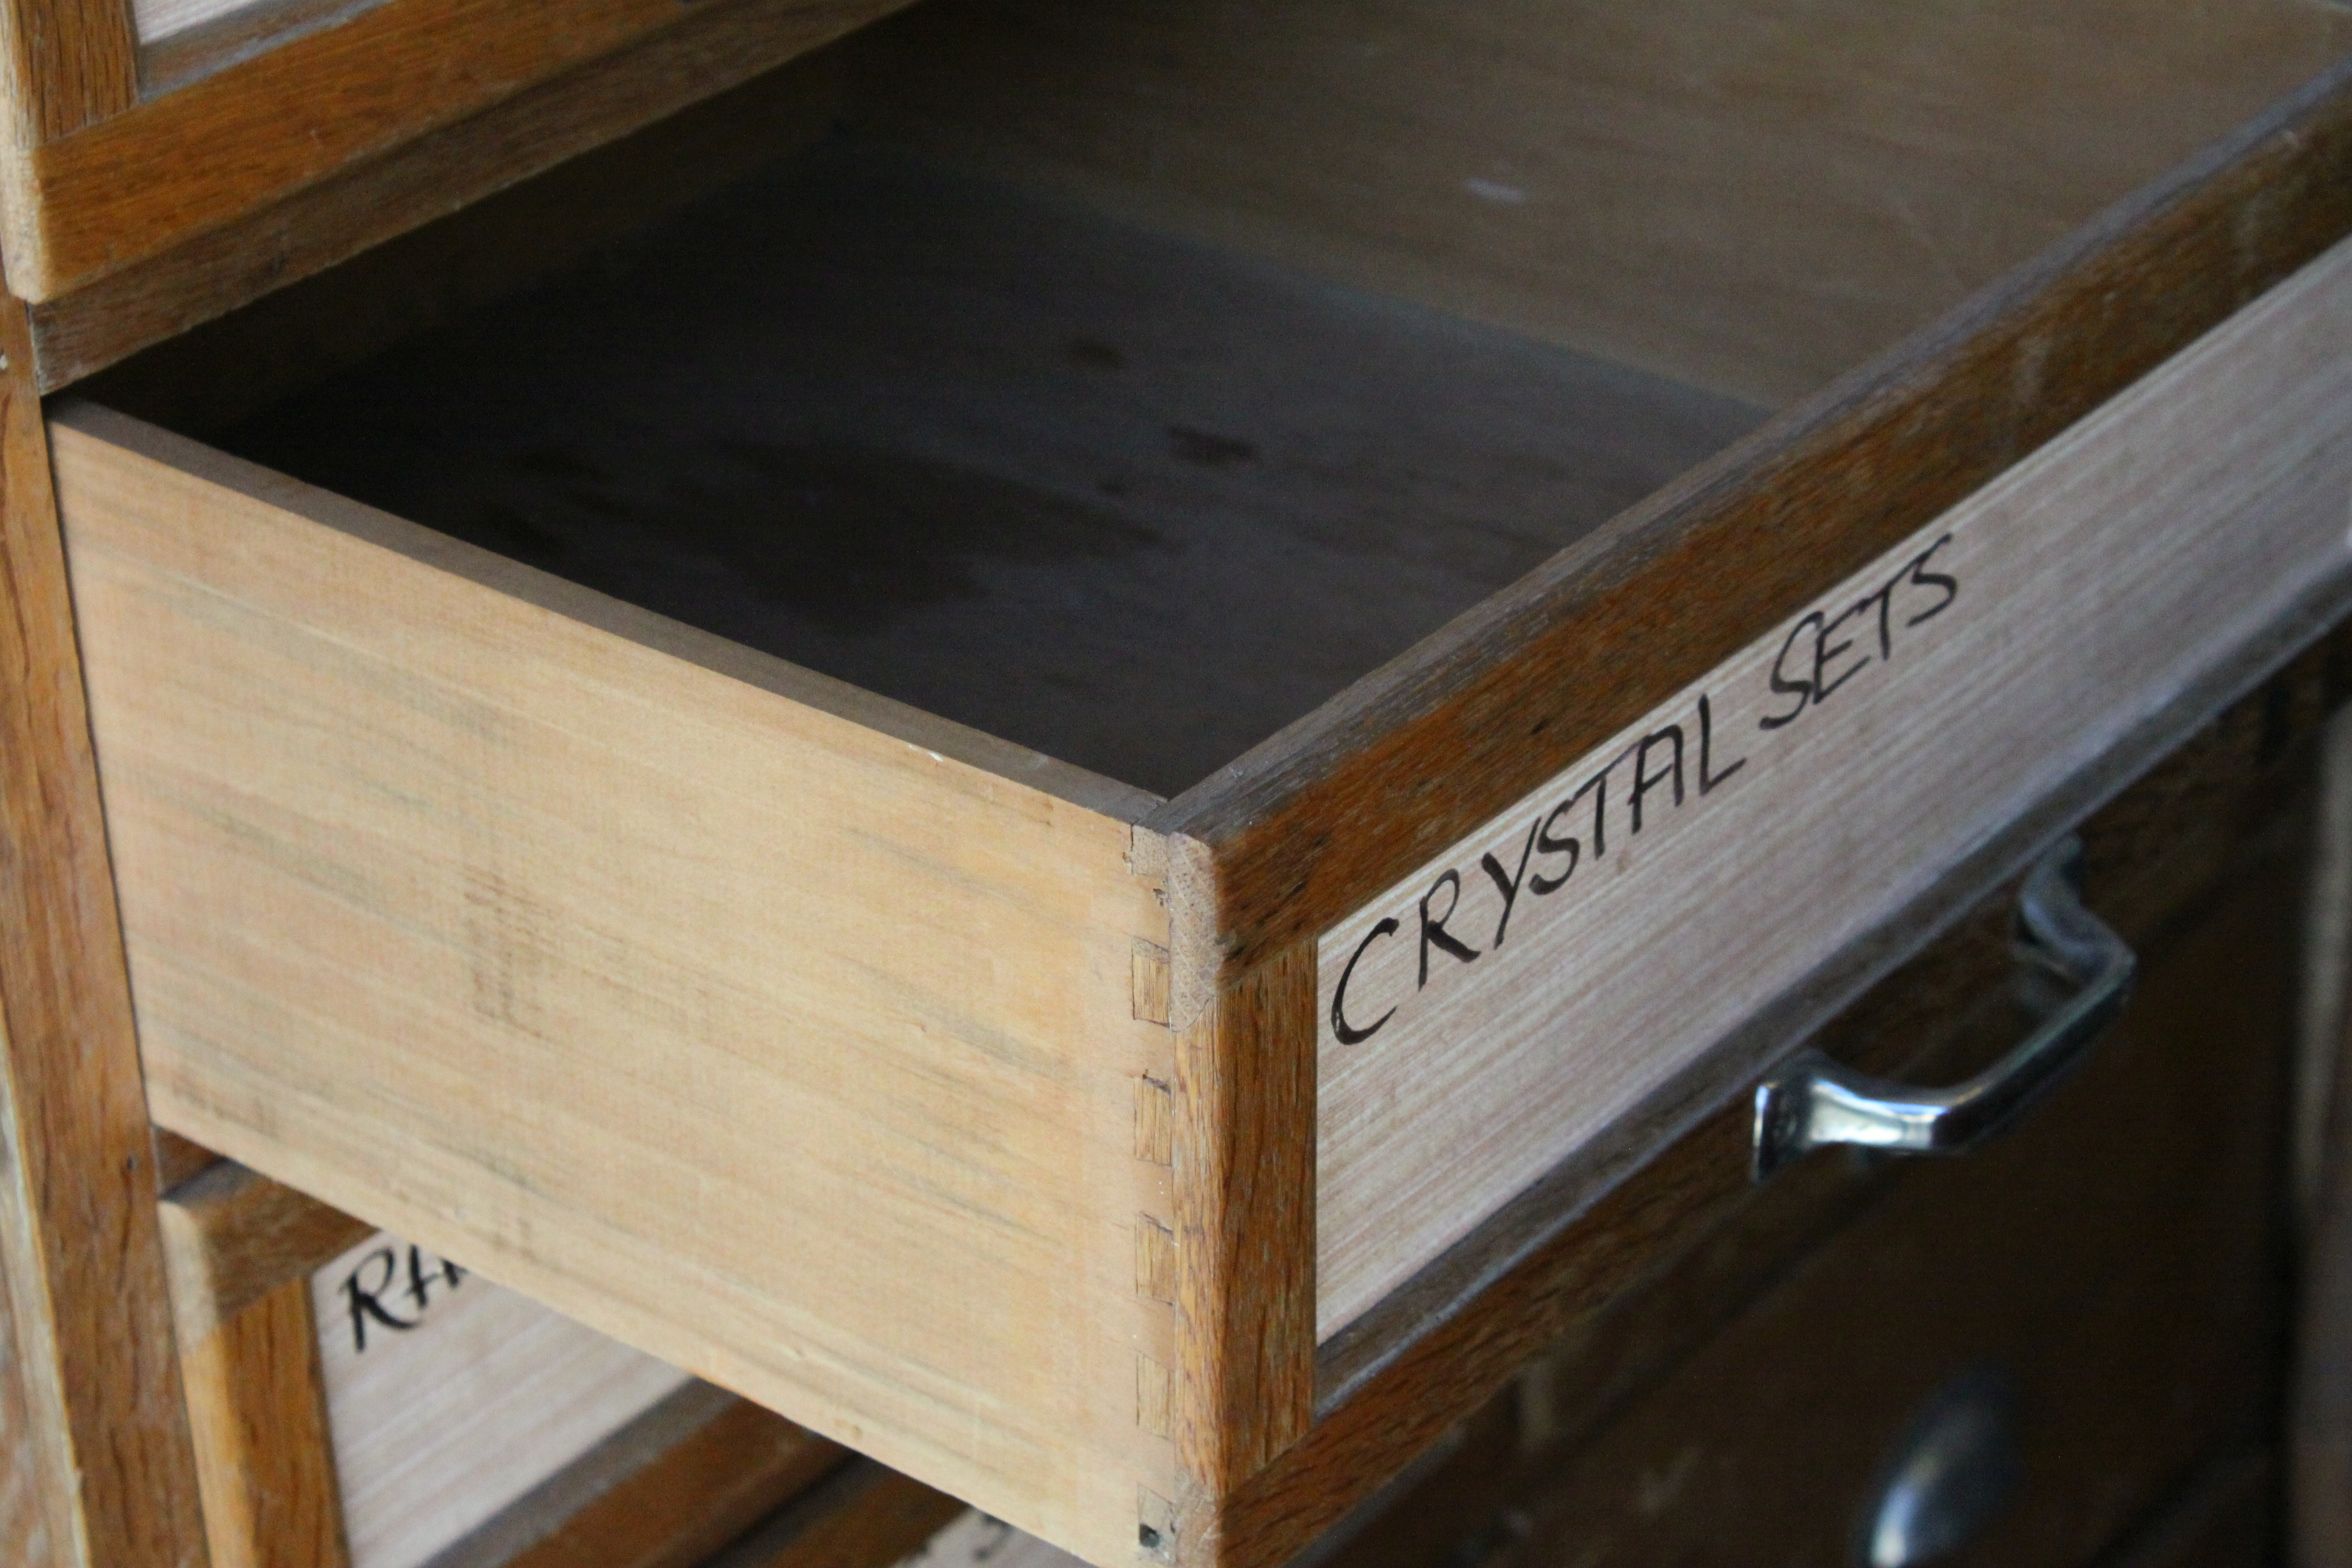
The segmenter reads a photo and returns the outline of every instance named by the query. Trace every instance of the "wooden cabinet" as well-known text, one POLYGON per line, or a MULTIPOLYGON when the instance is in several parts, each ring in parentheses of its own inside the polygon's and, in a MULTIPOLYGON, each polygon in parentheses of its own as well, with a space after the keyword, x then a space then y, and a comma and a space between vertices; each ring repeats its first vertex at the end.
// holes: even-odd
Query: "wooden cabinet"
MULTIPOLYGON (((401 261, 327 272, 50 400, 43 423, 111 861, 146 1108, 162 1126, 1097 1563, 1278 1564, 1355 1510, 1556 1343, 1747 1215, 1781 1216, 1788 1268, 1875 1199, 1809 1167, 1756 1184, 1751 1096, 1802 1047, 1920 1069, 1966 1057, 1878 1030, 1890 973, 1938 975, 1955 1005, 1999 984, 2017 880, 2086 822, 2089 903, 2136 938, 2221 874, 2341 682, 2320 655, 2352 588, 2352 17, 2280 0, 2180 21, 2139 0, 1987 16, 1692 0, 1629 19, 1598 5, 1138 6, 975 0, 898 14, 703 110, 710 133, 649 132, 598 161, 643 228, 529 184, 418 234, 401 261)), ((543 19, 392 0, 345 18, 294 18, 199 79, 193 42, 141 44, 155 90, 57 120, 18 151, 6 242, 35 371, 48 387, 891 8, 794 3, 543 19)))

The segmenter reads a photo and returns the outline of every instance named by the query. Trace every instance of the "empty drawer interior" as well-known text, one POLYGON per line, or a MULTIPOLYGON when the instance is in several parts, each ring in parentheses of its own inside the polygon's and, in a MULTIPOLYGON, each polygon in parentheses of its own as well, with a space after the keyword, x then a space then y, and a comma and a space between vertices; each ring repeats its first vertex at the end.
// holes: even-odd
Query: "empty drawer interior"
POLYGON ((1160 795, 1176 795, 1837 375, 1890 346, 2352 47, 2352 17, 2281 0, 2182 17, 2151 2, 1993 12, 1782 4, 1482 5, 1084 6, 1069 0, 959 0, 917 9, 758 88, 769 146, 750 171, 494 301, 456 310, 259 408, 222 412, 134 362, 101 397, 169 418, 230 452, 669 616, 1160 795), (779 91, 817 110, 775 114, 779 91))

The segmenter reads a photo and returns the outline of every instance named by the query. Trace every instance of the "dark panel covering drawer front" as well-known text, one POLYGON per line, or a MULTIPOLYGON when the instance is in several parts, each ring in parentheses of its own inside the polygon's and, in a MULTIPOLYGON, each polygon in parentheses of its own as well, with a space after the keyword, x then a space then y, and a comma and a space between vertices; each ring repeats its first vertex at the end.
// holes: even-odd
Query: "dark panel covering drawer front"
POLYGON ((1521 1502, 1531 1526, 1512 1568, 1674 1564, 1759 1568, 1845 1562, 1924 1426, 1974 1403, 1997 1434, 1973 1452, 1981 1475, 2015 1469, 2006 1497, 1948 1560, 1956 1565, 2088 1564, 2131 1533, 2203 1465, 2259 1443, 2274 1416, 2284 1303, 2284 1074, 2294 1021, 2296 876, 2278 862, 2150 953, 2139 996, 2092 1063, 2006 1141, 1955 1161, 1907 1168, 1892 1192, 1785 1277, 1620 1418, 1543 1461, 1521 1502))

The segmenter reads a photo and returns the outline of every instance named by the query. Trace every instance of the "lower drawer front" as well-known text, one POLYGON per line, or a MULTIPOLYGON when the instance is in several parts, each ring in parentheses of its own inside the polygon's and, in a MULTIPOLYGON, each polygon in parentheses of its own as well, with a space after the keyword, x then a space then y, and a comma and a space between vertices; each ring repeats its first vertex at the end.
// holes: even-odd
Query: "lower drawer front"
POLYGON ((225 1163, 176 1190, 165 1204, 193 1430, 213 1560, 227 1568, 624 1568, 690 1558, 724 1541, 839 1460, 833 1446, 390 1233, 377 1232, 225 1163))
POLYGON ((2136 1001, 2095 1059, 2008 1140, 1958 1160, 1914 1166, 1878 1204, 1789 1274, 1620 1418, 1538 1465, 1517 1505, 1528 1519, 1516 1557, 1532 1565, 1907 1563, 1898 1519, 1937 1516, 1952 1522, 1953 1564, 2091 1563, 2200 1473, 2202 1460, 2256 1442, 2268 1416, 2280 1319, 2278 1193, 2283 1065, 2292 1015, 2290 877, 2253 880, 2152 956, 2136 1001), (1966 1506, 1952 1477, 1980 1479, 1989 1503, 1966 1506), (1932 1453, 1958 1459, 1935 1485, 1932 1453))

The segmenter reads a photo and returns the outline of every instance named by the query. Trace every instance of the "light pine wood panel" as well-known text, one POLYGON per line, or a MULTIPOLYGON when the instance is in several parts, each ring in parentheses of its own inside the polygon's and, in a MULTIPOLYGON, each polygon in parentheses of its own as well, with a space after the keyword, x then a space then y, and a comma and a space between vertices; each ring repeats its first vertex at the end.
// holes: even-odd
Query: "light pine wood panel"
POLYGON ((89 408, 53 421, 149 1078, 162 1123, 1100 1561, 1132 1551, 1139 1487, 1172 1488, 1169 1442, 1138 1424, 1136 1357, 1168 1354, 1169 1309, 1137 1294, 1135 1216, 1167 1212, 1166 1173, 1135 1156, 1136 1084, 1167 1073, 1167 1028, 1135 1018, 1136 944, 1166 945, 1165 915, 1129 864, 1136 793, 867 696, 89 408))
POLYGON ((2340 246, 1990 487, 1936 521, 1325 934, 1319 948, 1318 1336, 1329 1337, 1770 1001, 1884 918, 1986 836, 2352 559, 2352 245, 2340 246))
POLYGON ((1364 4, 1057 0, 977 0, 913 11, 850 50, 871 60, 871 93, 957 150, 1053 173, 1112 205, 1382 291, 1396 291, 1773 407, 1813 390, 1884 349, 2352 52, 2352 12, 2304 0, 2184 7, 2171 0, 1883 4, 1868 0, 1683 0, 1631 7, 1602 0, 1375 0, 1364 4))
POLYGON ((25 316, 17 302, 0 296, 0 1043, 0 1273, 5 1276, 31 1461, 58 1561, 82 1568, 193 1568, 206 1560, 197 1483, 180 1382, 158 1219, 150 1118, 128 990, 43 420, 31 380, 25 316))

